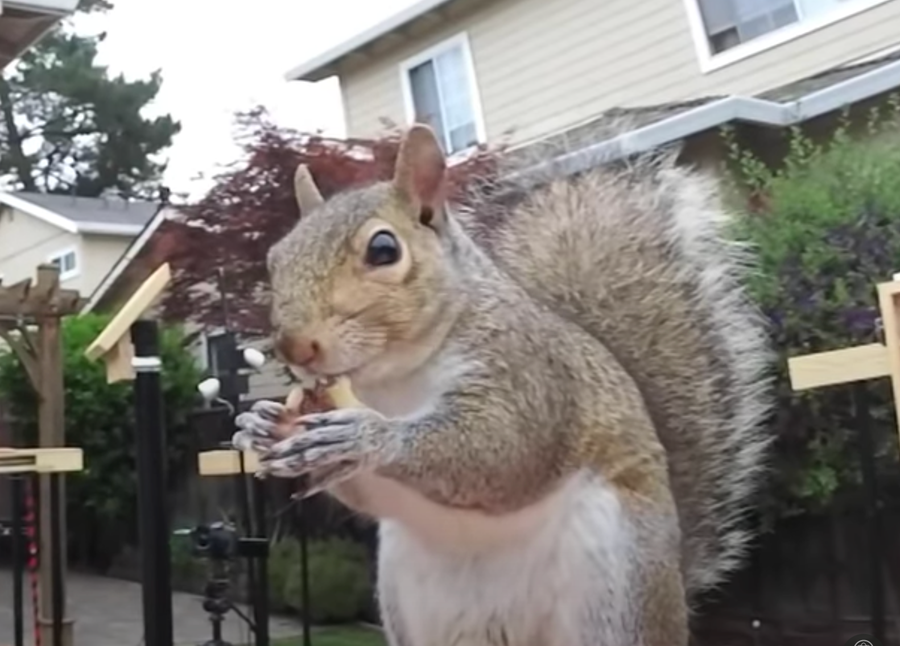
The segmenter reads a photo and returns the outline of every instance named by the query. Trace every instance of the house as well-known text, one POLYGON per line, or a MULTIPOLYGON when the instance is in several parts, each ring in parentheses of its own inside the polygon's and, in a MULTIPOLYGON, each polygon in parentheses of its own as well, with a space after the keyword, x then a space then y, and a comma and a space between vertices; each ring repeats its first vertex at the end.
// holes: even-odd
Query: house
POLYGON ((37 265, 48 262, 59 265, 61 282, 66 288, 77 289, 85 295, 92 293, 133 240, 145 227, 160 207, 155 203, 144 201, 128 201, 116 198, 89 198, 66 195, 19 192, 0 192, 0 277, 7 284, 34 277, 37 265))
POLYGON ((404 124, 416 118, 432 123, 450 154, 463 155, 477 143, 502 144, 521 152, 531 145, 552 146, 550 156, 574 170, 608 159, 691 138, 728 123, 744 123, 766 130, 806 122, 884 94, 900 85, 900 0, 604 0, 423 0, 287 73, 288 80, 315 82, 335 75, 340 81, 348 136, 376 136, 385 122, 404 124))
MULTIPOLYGON (((166 237, 166 222, 175 219, 181 219, 183 214, 177 207, 168 206, 157 210, 100 279, 93 290, 87 295, 81 313, 115 311, 130 297, 141 283, 167 259, 170 251, 166 244, 172 239, 166 237)), ((209 374, 215 374, 219 364, 223 363, 220 353, 225 330, 205 328, 191 321, 187 321, 183 323, 191 342, 189 351, 193 352, 198 362, 209 374)), ((277 398, 283 397, 287 392, 289 381, 283 368, 274 361, 269 361, 260 369, 248 374, 249 392, 246 399, 277 398)), ((253 347, 267 353, 271 350, 270 339, 257 336, 239 336, 238 340, 240 347, 253 347)), ((196 289, 217 289, 215 285, 205 283, 192 287, 196 289)))
MULTIPOLYGON (((400 13, 288 72, 288 79, 312 82, 335 76, 340 80, 348 136, 375 137, 391 122, 402 124, 417 118, 432 123, 451 156, 463 157, 476 143, 503 144, 527 159, 558 164, 570 172, 673 142, 684 142, 684 153, 698 162, 715 161, 723 154, 713 137, 717 126, 742 123, 758 141, 787 126, 832 117, 843 105, 867 105, 900 85, 900 0, 647 0, 641 3, 621 0, 421 0, 400 13)), ((103 310, 122 298, 159 263, 146 248, 163 216, 148 225, 90 298, 87 309, 103 310)), ((288 384, 274 363, 251 377, 251 399, 283 396, 288 384)), ((205 330, 198 352, 209 365, 215 364, 216 331, 205 330)), ((252 342, 265 348, 265 339, 252 342)))
POLYGON ((3 0, 0 4, 0 70, 6 67, 29 48, 64 17, 72 13, 78 5, 78 0, 3 0))

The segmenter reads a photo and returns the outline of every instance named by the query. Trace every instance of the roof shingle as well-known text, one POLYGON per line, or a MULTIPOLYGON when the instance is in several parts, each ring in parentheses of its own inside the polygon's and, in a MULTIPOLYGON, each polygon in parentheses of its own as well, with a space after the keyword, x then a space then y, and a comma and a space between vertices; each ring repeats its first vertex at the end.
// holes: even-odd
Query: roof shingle
POLYGON ((158 209, 158 204, 153 202, 138 200, 127 201, 116 198, 90 198, 67 195, 19 191, 10 193, 16 197, 53 212, 76 223, 89 223, 143 227, 151 219, 158 209))

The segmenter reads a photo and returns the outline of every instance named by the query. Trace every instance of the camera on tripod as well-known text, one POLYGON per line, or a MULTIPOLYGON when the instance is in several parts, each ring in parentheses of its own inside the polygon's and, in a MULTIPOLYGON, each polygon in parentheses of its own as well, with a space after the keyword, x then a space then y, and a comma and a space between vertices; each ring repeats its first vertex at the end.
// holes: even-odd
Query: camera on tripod
POLYGON ((202 646, 233 646, 222 639, 222 623, 227 612, 234 611, 255 631, 255 625, 233 604, 228 595, 231 585, 231 572, 236 560, 242 558, 264 558, 268 556, 268 540, 264 538, 247 538, 239 536, 237 527, 231 522, 220 521, 207 524, 201 524, 192 529, 177 530, 174 534, 189 537, 192 542, 191 552, 194 556, 204 559, 208 564, 208 572, 203 594, 203 609, 208 613, 212 628, 212 638, 202 646))
POLYGON ((210 524, 201 524, 190 530, 182 530, 176 533, 188 533, 192 541, 192 552, 195 556, 213 561, 231 561, 237 558, 265 558, 268 554, 268 541, 264 538, 258 538, 240 537, 234 523, 218 521, 210 524))

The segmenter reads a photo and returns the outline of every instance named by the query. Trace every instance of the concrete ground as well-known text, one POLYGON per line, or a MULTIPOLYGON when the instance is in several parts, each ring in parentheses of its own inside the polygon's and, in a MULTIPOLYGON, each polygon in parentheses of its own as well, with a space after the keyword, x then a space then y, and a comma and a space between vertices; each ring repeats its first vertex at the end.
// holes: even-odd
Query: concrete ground
MULTIPOLYGON (((70 573, 67 579, 68 618, 74 619, 74 646, 141 646, 143 629, 141 605, 141 586, 132 582, 96 576, 70 573)), ((172 596, 175 644, 202 644, 211 638, 210 626, 207 615, 202 609, 200 597, 176 591, 172 596)), ((12 574, 9 570, 0 570, 0 645, 13 644, 14 635, 12 574)), ((247 625, 233 613, 229 612, 223 625, 223 638, 236 646, 252 642, 247 625)), ((270 632, 274 638, 301 634, 301 624, 294 619, 272 616, 270 620, 270 632)), ((26 605, 26 646, 33 646, 33 615, 30 602, 30 589, 27 579, 25 589, 26 605)))

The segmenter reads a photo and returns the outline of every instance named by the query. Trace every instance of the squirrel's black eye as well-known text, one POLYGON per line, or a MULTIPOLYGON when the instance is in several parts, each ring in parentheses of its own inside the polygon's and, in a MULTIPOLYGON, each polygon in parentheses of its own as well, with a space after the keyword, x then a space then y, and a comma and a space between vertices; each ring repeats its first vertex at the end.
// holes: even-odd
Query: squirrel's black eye
POLYGON ((395 263, 400 259, 401 253, 400 244, 396 238, 392 233, 385 231, 381 231, 372 237, 369 242, 367 247, 365 260, 366 264, 374 267, 391 265, 395 263))

